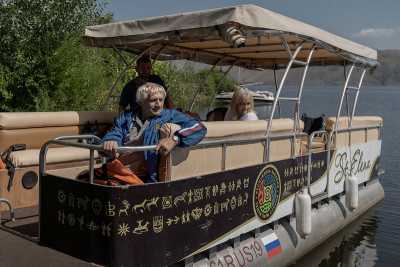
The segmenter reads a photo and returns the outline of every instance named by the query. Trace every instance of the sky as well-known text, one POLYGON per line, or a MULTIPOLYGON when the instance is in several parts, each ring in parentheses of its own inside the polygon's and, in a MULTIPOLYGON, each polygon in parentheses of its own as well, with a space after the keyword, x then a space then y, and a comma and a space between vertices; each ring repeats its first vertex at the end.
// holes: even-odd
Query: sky
POLYGON ((122 20, 141 19, 146 17, 159 16, 206 9, 237 5, 242 4, 254 4, 302 21, 313 25, 356 42, 363 44, 376 49, 400 49, 400 0, 275 0, 251 1, 221 0, 109 0, 105 8, 106 12, 112 12, 115 20, 122 20))

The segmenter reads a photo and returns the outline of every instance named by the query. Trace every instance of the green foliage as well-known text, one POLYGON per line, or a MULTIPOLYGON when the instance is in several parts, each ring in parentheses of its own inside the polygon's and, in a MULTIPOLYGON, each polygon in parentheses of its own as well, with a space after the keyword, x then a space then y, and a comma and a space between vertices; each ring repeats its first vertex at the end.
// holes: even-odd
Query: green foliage
POLYGON ((1 110, 37 110, 40 106, 41 99, 54 89, 55 83, 51 72, 49 63, 55 52, 66 40, 74 36, 79 36, 83 30, 84 25, 93 23, 102 11, 102 4, 94 0, 70 0, 66 1, 46 0, 0 0, 0 40, 1 51, 0 56, 0 64, 2 72, 2 81, 0 93, 1 110))
POLYGON ((212 102, 216 94, 222 91, 231 91, 234 85, 233 81, 227 78, 224 78, 222 73, 215 71, 210 72, 209 70, 196 71, 193 67, 187 66, 179 68, 175 65, 169 63, 159 62, 154 67, 156 73, 164 79, 176 107, 180 107, 184 110, 189 110, 198 112, 201 108, 209 106, 212 102))
MULTIPOLYGON (((112 18, 111 14, 103 14, 104 0, 67 0, 63 1, 53 0, 0 0, 0 72, 0 111, 44 111, 67 110, 101 110, 109 94, 109 89, 125 67, 120 57, 108 49, 96 49, 84 47, 81 43, 81 36, 86 25, 111 22, 112 18)), ((210 104, 217 92, 223 90, 231 90, 233 83, 223 78, 219 72, 197 71, 192 68, 179 68, 172 64, 157 62, 155 66, 155 70, 166 82, 173 97, 176 106, 188 110, 198 110, 202 106, 210 104)), ((118 99, 120 91, 125 83, 134 76, 134 70, 130 69, 115 85, 114 100, 118 99)))
POLYGON ((66 41, 56 50, 54 54, 49 60, 49 77, 53 84, 52 89, 46 91, 42 89, 36 99, 36 110, 46 111, 53 110, 99 110, 107 95, 110 83, 115 77, 114 71, 117 67, 118 63, 110 50, 87 48, 82 46, 79 39, 74 38, 66 41))

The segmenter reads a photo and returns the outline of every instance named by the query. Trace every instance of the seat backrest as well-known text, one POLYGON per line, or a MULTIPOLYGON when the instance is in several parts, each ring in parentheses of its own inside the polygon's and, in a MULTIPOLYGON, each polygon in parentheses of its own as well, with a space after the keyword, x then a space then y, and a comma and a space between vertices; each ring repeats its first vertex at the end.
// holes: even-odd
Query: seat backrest
MULTIPOLYGON (((262 141, 245 144, 239 144, 227 145, 225 154, 224 155, 222 145, 213 147, 192 149, 188 148, 187 149, 175 148, 171 154, 170 163, 170 171, 163 171, 169 175, 166 179, 176 180, 195 176, 208 174, 222 171, 225 164, 225 170, 234 169, 259 164, 263 162, 264 158, 264 147, 265 143, 262 141)), ((268 121, 261 120, 257 121, 235 121, 203 122, 207 129, 207 134, 204 141, 211 140, 244 139, 264 136, 268 125, 268 121)), ((293 139, 289 138, 284 138, 277 140, 272 140, 270 144, 270 160, 273 161, 291 157, 290 156, 293 139)), ((275 134, 292 132, 294 121, 290 119, 277 119, 272 122, 271 134, 275 134)))
POLYGON ((56 137, 64 135, 75 135, 80 133, 82 127, 89 122, 103 124, 111 124, 116 114, 115 112, 87 112, 63 111, 61 112, 6 112, 0 113, 0 151, 6 150, 10 145, 19 143, 26 144, 27 149, 34 149, 39 148, 47 141, 56 137))
MULTIPOLYGON (((336 147, 340 147, 347 146, 350 144, 357 144, 364 143, 370 141, 379 139, 379 129, 377 128, 365 130, 363 129, 358 130, 354 130, 343 132, 339 132, 336 137, 336 147)), ((358 127, 379 126, 383 125, 383 118, 378 116, 354 116, 352 123, 352 127, 358 127)), ((345 116, 339 118, 338 125, 338 129, 345 129, 349 127, 349 117, 345 116)), ((329 132, 333 131, 335 126, 336 121, 336 117, 328 117, 326 121, 326 130, 329 132)))

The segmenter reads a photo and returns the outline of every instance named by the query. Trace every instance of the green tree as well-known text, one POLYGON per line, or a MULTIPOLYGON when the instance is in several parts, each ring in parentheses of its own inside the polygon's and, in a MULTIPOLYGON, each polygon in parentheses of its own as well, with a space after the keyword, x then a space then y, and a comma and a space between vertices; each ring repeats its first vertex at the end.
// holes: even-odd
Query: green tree
POLYGON ((55 85, 49 65, 50 60, 53 55, 66 39, 80 35, 85 25, 92 24, 102 12, 104 3, 93 0, 70 0, 66 1, 46 0, 0 0, 0 32, 1 36, 0 43, 1 50, 0 57, 0 64, 2 69, 9 73, 2 84, 0 95, 2 103, 1 110, 35 110, 39 108, 38 99, 52 91, 55 85))
POLYGON ((207 107, 212 103, 216 94, 222 91, 232 91, 234 85, 234 81, 228 78, 223 76, 222 72, 205 70, 196 71, 193 67, 185 65, 180 68, 173 64, 162 62, 158 62, 154 68, 156 73, 160 75, 165 81, 171 95, 176 106, 181 108, 184 110, 191 110, 197 112, 201 110, 202 108, 207 107))

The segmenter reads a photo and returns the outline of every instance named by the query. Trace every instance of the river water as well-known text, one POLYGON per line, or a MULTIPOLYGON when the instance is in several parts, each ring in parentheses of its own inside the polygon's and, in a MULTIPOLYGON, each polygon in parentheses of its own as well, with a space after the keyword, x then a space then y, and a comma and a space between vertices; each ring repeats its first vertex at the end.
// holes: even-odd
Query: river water
MULTIPOLYGON (((381 161, 386 173, 380 178, 385 191, 385 199, 381 204, 370 211, 364 216, 296 263, 296 266, 400 266, 400 208, 398 204, 400 200, 400 144, 399 140, 400 122, 400 86, 397 87, 370 87, 361 89, 357 106, 356 115, 378 115, 384 118, 382 157, 381 161)), ((308 116, 319 116, 323 113, 329 116, 335 116, 340 96, 340 87, 335 88, 313 89, 306 89, 303 94, 302 112, 306 112, 308 116)), ((281 106, 281 111, 288 110, 288 104, 281 106)), ((292 96, 295 91, 291 89, 285 92, 292 96)))

